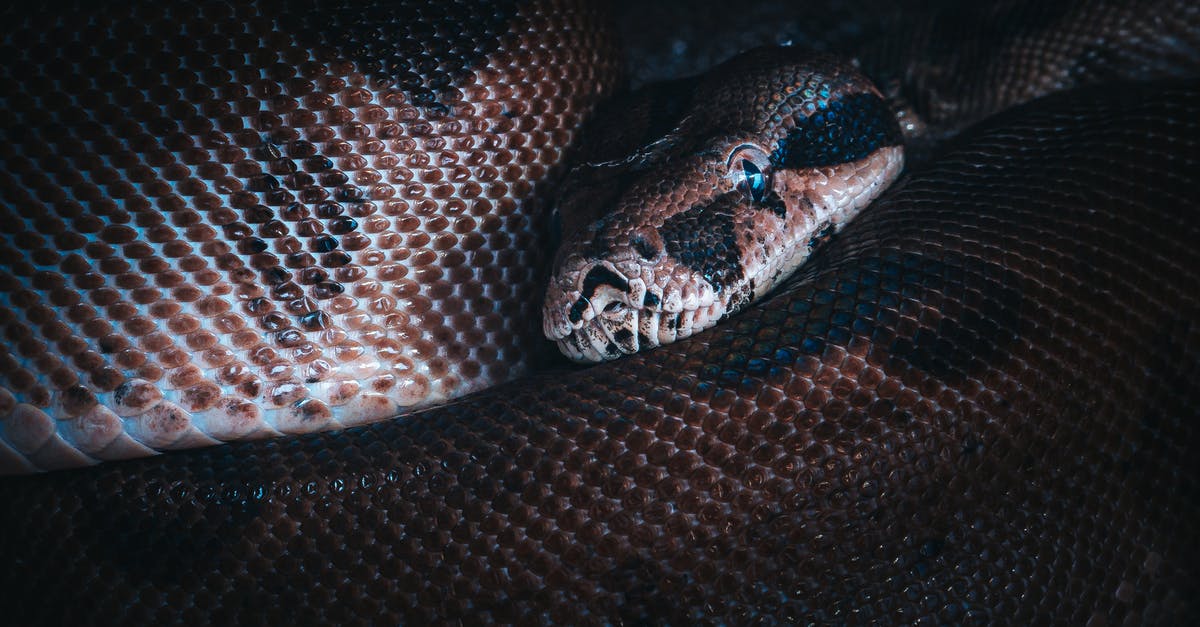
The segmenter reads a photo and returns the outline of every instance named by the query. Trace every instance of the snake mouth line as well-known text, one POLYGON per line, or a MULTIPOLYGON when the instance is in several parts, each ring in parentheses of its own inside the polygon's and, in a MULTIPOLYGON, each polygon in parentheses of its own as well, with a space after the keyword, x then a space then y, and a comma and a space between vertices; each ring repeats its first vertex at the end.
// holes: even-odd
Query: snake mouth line
POLYGON ((643 350, 668 344, 713 326, 721 319, 726 309, 725 303, 717 301, 702 307, 675 312, 652 309, 629 310, 623 316, 602 316, 594 318, 564 335, 554 339, 562 352, 571 360, 581 363, 592 363, 611 360, 643 350))

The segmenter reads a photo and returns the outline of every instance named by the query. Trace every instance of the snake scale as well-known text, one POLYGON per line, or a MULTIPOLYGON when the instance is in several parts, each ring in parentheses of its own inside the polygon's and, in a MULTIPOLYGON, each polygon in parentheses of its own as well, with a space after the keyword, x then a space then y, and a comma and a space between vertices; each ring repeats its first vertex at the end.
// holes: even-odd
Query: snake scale
MULTIPOLYGON (((1200 10, 1186 2, 1083 2, 940 12, 907 35, 862 52, 862 66, 900 110, 916 165, 767 299, 690 338, 589 368, 537 374, 402 418, 343 430, 249 441, 0 481, 0 602, 12 624, 343 624, 510 623, 601 624, 946 623, 1186 624, 1200 619, 1200 475, 1191 459, 1200 446, 1200 219, 1200 85, 1194 81, 1200 10)), ((501 287, 534 277, 542 229, 514 211, 524 203, 537 212, 573 132, 544 124, 547 115, 574 128, 617 74, 593 52, 614 45, 589 3, 489 3, 482 19, 468 2, 304 6, 145 3, 136 29, 110 16, 48 11, 48 29, 12 29, 5 40, 3 176, 6 250, 4 283, 6 352, 6 469, 29 470, 146 453, 146 440, 174 447, 208 442, 211 423, 233 438, 340 426, 351 401, 380 390, 374 413, 396 410, 394 388, 417 404, 472 390, 476 376, 518 376, 539 330, 537 290, 501 287), (359 364, 363 354, 394 357, 403 369, 354 377, 330 367, 296 368, 246 387, 252 421, 215 421, 243 378, 232 368, 219 393, 198 378, 169 379, 196 353, 207 368, 315 354, 294 364, 359 364), (37 273, 74 250, 106 269, 76 276, 113 318, 100 327, 41 319, 42 308, 15 309, 14 281, 69 301, 60 278, 37 273), (153 335, 150 305, 126 300, 155 289, 191 304, 189 284, 230 286, 247 310, 224 309, 216 299, 161 315, 185 326, 153 335), (82 240, 24 207, 75 207, 59 219, 90 226, 82 240), (81 431, 63 423, 109 425, 84 451, 58 455, 81 431), (54 394, 75 387, 73 411, 40 429, 54 394), (84 338, 70 369, 45 347, 74 336, 84 338), (140 411, 124 382, 166 380, 140 411), (47 47, 105 61, 104 67, 36 58, 47 47), (49 97, 71 87, 50 77, 89 71, 89 82, 61 103, 49 97), (395 230, 408 257, 376 258, 371 250, 395 230), (208 340, 242 330, 247 344, 222 354, 208 340), (207 259, 175 275, 154 259, 207 259), (117 33, 105 42, 76 38, 69 27, 117 33), (86 354, 126 354, 125 372, 86 354), (160 372, 139 352, 182 361, 160 372), (473 267, 470 293, 454 286, 461 267, 473 267), (138 419, 164 403, 176 421, 138 419), (528 71, 512 83, 493 68, 531 67, 528 71), (490 58, 484 71, 462 64, 462 56, 490 58), (136 340, 109 339, 118 321, 136 340), (397 42, 379 35, 388 24, 405 33, 397 42), (136 89, 165 76, 170 90, 136 89), (391 292, 386 277, 419 284, 391 292), (531 253, 504 253, 511 242, 534 247, 531 253), (463 390, 437 389, 448 373, 463 390)), ((626 131, 648 130, 679 107, 641 107, 626 131)))

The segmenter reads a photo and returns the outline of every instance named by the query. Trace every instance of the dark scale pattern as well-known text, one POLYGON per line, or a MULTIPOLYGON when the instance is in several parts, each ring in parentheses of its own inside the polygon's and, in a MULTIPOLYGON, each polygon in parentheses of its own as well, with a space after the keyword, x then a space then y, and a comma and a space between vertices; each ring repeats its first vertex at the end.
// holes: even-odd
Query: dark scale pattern
POLYGON ((707 333, 604 366, 519 383, 405 420, 336 433, 240 444, 91 469, 0 481, 0 604, 13 624, 184 623, 393 623, 716 624, 783 623, 1176 625, 1200 622, 1200 473, 1193 462, 1200 443, 1200 230, 1200 89, 1122 86, 1041 102, 1011 112, 948 150, 937 165, 914 174, 844 231, 791 287, 707 333))
POLYGON ((994 112, 1060 90, 1121 80, 1193 76, 1200 56, 1200 5, 1192 0, 1149 0, 1142 2, 1103 0, 1074 0, 1047 2, 1028 0, 997 0, 986 3, 938 2, 922 4, 921 10, 883 9, 900 13, 887 34, 856 52, 863 69, 884 91, 886 96, 913 114, 926 140, 944 138, 994 112))
POLYGON ((856 161, 871 154, 880 147, 900 145, 901 134, 894 114, 879 96, 869 93, 858 93, 829 102, 827 106, 808 116, 800 117, 770 155, 772 166, 777 169, 795 169, 828 166, 856 161))
POLYGON ((376 85, 401 88, 412 104, 449 114, 457 92, 455 85, 471 77, 471 60, 485 57, 496 49, 518 13, 519 3, 515 0, 494 0, 485 3, 469 0, 433 0, 378 3, 368 0, 345 0, 322 3, 319 12, 305 5, 293 5, 281 16, 283 23, 305 33, 312 41, 336 48, 371 75, 376 85), (405 37, 396 37, 395 33, 405 33, 405 37))
POLYGON ((0 306, 0 474, 58 468, 231 440, 330 429, 391 417, 407 408, 438 403, 521 375, 541 344, 536 319, 542 249, 539 189, 554 178, 564 150, 590 109, 616 82, 615 54, 603 29, 604 13, 589 3, 532 0, 528 2, 161 2, 142 0, 105 7, 16 6, 7 9, 0 38, 0 306))
POLYGON ((715 199, 710 203, 693 207, 670 216, 664 220, 658 232, 664 244, 667 254, 688 268, 700 273, 713 287, 714 291, 719 292, 729 285, 743 277, 741 254, 736 237, 734 218, 734 209, 742 200, 741 191, 727 194, 715 199))

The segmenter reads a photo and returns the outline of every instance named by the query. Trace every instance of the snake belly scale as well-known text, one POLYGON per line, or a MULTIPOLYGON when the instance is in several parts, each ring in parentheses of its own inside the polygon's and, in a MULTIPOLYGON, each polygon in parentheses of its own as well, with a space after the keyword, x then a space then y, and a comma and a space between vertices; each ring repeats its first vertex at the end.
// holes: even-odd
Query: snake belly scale
MULTIPOLYGON (((248 441, 0 481, 0 605, 16 624, 616 624, 939 623, 1186 624, 1200 620, 1200 475, 1188 461, 1200 446, 1200 206, 1200 86, 1195 82, 1200 12, 1188 3, 1088 2, 996 4, 1026 9, 936 12, 927 33, 985 25, 987 46, 912 43, 865 52, 862 66, 878 85, 845 93, 880 95, 937 137, 971 126, 897 181, 765 299, 688 338, 589 368, 531 376, 399 419, 336 431, 260 439, 310 400, 341 422, 333 395, 251 403, 266 416, 248 441), (956 83, 946 70, 980 72, 956 83), (909 54, 940 62, 909 66, 909 54)), ((146 357, 148 332, 122 342, 109 336, 176 317, 199 325, 161 333, 189 359, 213 360, 218 317, 233 312, 278 356, 311 341, 323 355, 287 372, 305 384, 308 364, 333 360, 337 345, 313 339, 362 326, 366 337, 424 346, 399 320, 450 308, 507 310, 517 322, 471 322, 492 337, 537 339, 541 294, 509 282, 540 254, 503 252, 502 244, 541 241, 535 218, 516 218, 516 206, 586 201, 572 189, 543 194, 534 174, 556 179, 555 161, 596 98, 611 91, 617 71, 593 4, 547 3, 427 3, 308 5, 141 4, 132 26, 113 16, 52 11, 43 28, 9 30, 2 49, 10 59, 51 48, 105 61, 98 67, 40 57, 4 68, 3 212, 5 304, 5 469, 25 472, 147 451, 127 383, 163 368, 160 401, 186 410, 202 385, 146 357), (395 231, 411 259, 429 249, 437 262, 405 266, 401 280, 476 265, 479 295, 431 298, 437 279, 408 296, 391 293, 371 252, 395 231), (138 296, 208 286, 230 285, 231 309, 210 316, 191 303, 160 319, 138 296), (77 418, 106 407, 112 438, 78 449, 77 418), (441 265, 456 250, 416 227, 441 224, 478 248, 460 264, 441 265), (153 273, 156 264, 206 257, 205 247, 244 264, 187 268, 153 273), (497 211, 443 215, 464 190, 497 211), (47 309, 103 308, 105 317, 53 322, 47 309), (279 289, 285 296, 259 317, 241 308, 279 289), (87 74, 77 95, 59 102, 63 74, 87 74), (72 253, 103 271, 54 274, 72 253), (104 369, 109 355, 127 355, 139 377, 104 369), (348 294, 366 318, 320 308, 348 294), (515 59, 551 69, 502 77, 515 59), (404 25, 400 44, 379 35, 382 25, 404 25), (114 35, 92 42, 70 33, 85 27, 114 35), (89 297, 65 303, 67 277, 89 297), (440 62, 438 43, 469 64, 440 62), (355 284, 338 271, 347 266, 367 273, 355 284), (37 206, 69 208, 52 220, 37 206)), ((760 216, 777 220, 761 177, 793 162, 774 145, 715 151, 729 198, 759 200, 760 216)), ((633 277, 597 255, 570 288, 594 295, 633 277)), ((471 344, 480 373, 516 374, 501 357, 525 353, 471 344)), ((567 175, 619 199, 645 183, 603 184, 604 166, 567 175)), ((630 106, 634 127, 688 110, 670 103, 630 106)), ((189 410, 188 428, 168 446, 201 440, 212 415, 189 410)), ((461 338, 426 351, 453 373, 448 352, 461 338)), ((682 206, 713 213, 711 197, 682 206)))

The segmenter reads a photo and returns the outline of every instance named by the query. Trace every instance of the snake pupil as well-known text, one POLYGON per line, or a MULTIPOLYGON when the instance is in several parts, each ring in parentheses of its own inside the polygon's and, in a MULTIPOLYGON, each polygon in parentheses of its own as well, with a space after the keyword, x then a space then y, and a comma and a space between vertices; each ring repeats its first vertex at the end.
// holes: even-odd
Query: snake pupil
POLYGON ((766 178, 758 167, 751 161, 743 159, 741 163, 745 179, 751 198, 754 203, 761 203, 766 193, 766 178))

